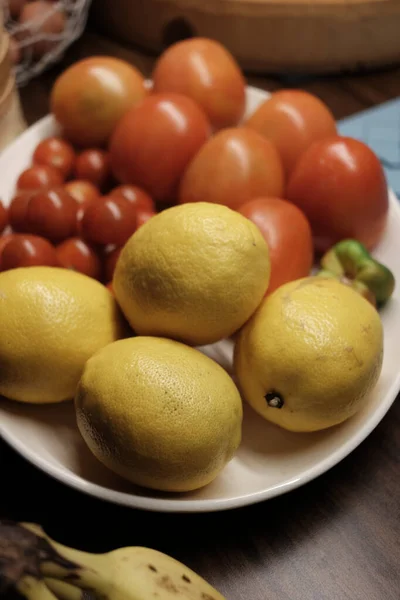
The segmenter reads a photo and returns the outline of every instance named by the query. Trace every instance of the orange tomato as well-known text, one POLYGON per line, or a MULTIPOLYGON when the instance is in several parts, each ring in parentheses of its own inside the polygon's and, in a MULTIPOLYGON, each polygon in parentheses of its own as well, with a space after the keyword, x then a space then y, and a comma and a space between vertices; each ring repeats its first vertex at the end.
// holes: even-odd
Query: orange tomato
POLYGON ((271 266, 271 275, 267 294, 271 293, 283 284, 309 275, 313 262, 313 244, 310 224, 301 210, 287 200, 272 198, 257 198, 241 206, 238 212, 250 219, 259 228, 269 247, 271 266))
POLYGON ((256 132, 250 129, 241 127, 226 129, 218 133, 207 142, 199 151, 190 164, 181 181, 179 197, 180 203, 201 201, 222 204, 234 209, 258 196, 282 196, 284 181, 282 164, 277 151, 273 144, 256 132))
POLYGON ((112 137, 110 148, 111 165, 115 177, 123 183, 131 183, 144 189, 156 201, 168 202, 174 200, 179 181, 187 165, 199 149, 207 140, 211 132, 210 124, 205 114, 195 102, 186 96, 168 93, 151 95, 126 114, 119 123, 112 137))
POLYGON ((303 153, 313 142, 336 134, 337 130, 335 120, 330 110, 318 97, 301 90, 281 90, 273 93, 270 99, 266 100, 254 113, 245 124, 258 132, 275 144, 281 156, 286 176, 289 177, 299 158, 303 153))
POLYGON ((57 120, 62 125, 64 135, 73 143, 83 147, 100 146, 107 142, 117 123, 128 110, 147 95, 144 78, 137 69, 125 61, 110 57, 99 56, 78 61, 62 73, 56 81, 53 87, 50 100, 51 109, 57 120))
POLYGON ((156 64, 152 75, 154 92, 171 92, 180 93, 190 97, 200 105, 208 116, 213 127, 217 129, 237 125, 243 116, 245 105, 245 91, 246 83, 240 68, 236 61, 229 51, 216 41, 204 38, 194 38, 176 43, 165 50, 156 64))
POLYGON ((324 252, 340 240, 350 238, 360 240, 370 251, 380 241, 386 226, 389 205, 388 200, 388 190, 384 171, 376 155, 366 144, 352 138, 336 136, 315 143, 306 151, 299 161, 289 181, 287 192, 287 198, 301 209, 309 219, 313 231, 315 248, 319 252, 324 252))

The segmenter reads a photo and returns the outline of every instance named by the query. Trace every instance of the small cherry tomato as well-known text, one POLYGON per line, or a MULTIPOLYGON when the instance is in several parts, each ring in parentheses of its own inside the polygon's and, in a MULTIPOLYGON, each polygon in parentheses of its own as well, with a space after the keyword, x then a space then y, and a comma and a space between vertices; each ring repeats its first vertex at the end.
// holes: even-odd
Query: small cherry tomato
POLYGON ((38 236, 17 234, 13 236, 11 240, 4 246, 1 256, 0 270, 4 271, 7 270, 21 267, 38 266, 59 266, 59 264, 54 246, 47 240, 38 236))
POLYGON ((179 180, 190 161, 211 134, 210 124, 204 112, 192 99, 178 94, 155 94, 148 97, 126 114, 118 124, 111 139, 110 150, 113 174, 120 182, 134 184, 146 190, 155 201, 169 202, 175 200, 179 180))
POLYGON ((104 189, 109 181, 111 175, 109 154, 107 152, 97 149, 88 149, 77 156, 75 167, 75 175, 77 179, 81 179, 89 181, 98 188, 104 189))
POLYGON ((212 138, 201 148, 188 167, 182 178, 179 193, 179 203, 192 202, 208 202, 222 204, 235 209, 256 197, 265 196, 281 197, 283 195, 284 177, 281 161, 277 151, 273 144, 255 131, 242 127, 222 130, 212 138))
POLYGON ((137 214, 137 229, 143 225, 145 223, 152 217, 156 215, 156 211, 142 209, 138 209, 137 214))
POLYGON ((271 141, 277 148, 282 160, 286 176, 288 179, 299 158, 303 153, 314 141, 335 135, 337 131, 334 116, 326 105, 317 97, 305 91, 299 90, 280 90, 272 94, 271 98, 264 102, 247 121, 245 125, 255 130, 271 141))
POLYGON ((46 165, 35 165, 22 172, 17 181, 17 186, 18 190, 28 190, 39 189, 63 184, 63 177, 60 171, 59 171, 53 167, 46 165))
POLYGON ((313 232, 315 248, 319 252, 324 252, 343 239, 355 239, 363 243, 371 251, 381 239, 386 227, 389 206, 387 181, 381 163, 372 150, 365 144, 353 138, 335 136, 315 143, 302 155, 289 181, 287 192, 287 198, 301 209, 308 218, 313 232))
POLYGON ((74 237, 66 240, 56 248, 57 257, 60 263, 63 267, 77 271, 87 275, 95 279, 100 279, 102 272, 102 264, 100 259, 94 249, 90 246, 82 238, 74 237))
POLYGON ((30 198, 37 192, 27 191, 20 191, 11 201, 8 212, 9 222, 14 232, 19 232, 24 233, 29 231, 29 227, 27 221, 27 209, 30 198))
POLYGON ((115 268, 118 259, 122 249, 121 247, 117 247, 107 254, 105 258, 104 267, 105 277, 105 281, 112 281, 115 268))
POLYGON ((0 199, 0 234, 4 230, 8 223, 8 213, 0 199))
POLYGON ((73 197, 78 204, 87 204, 87 203, 97 199, 101 195, 99 189, 92 183, 88 181, 84 180, 74 180, 69 182, 64 185, 64 189, 73 197))
POLYGON ((134 232, 136 228, 136 211, 134 206, 128 201, 123 198, 113 198, 109 196, 105 196, 90 204, 85 207, 80 226, 83 237, 90 243, 106 245, 111 244, 122 246, 134 232))
POLYGON ((128 110, 148 94, 143 75, 132 65, 122 60, 111 57, 97 56, 78 61, 63 72, 57 79, 53 87, 50 100, 52 112, 62 127, 64 135, 73 143, 85 147, 96 146, 105 144, 121 118, 128 110))
POLYGON ((28 202, 26 221, 30 232, 41 236, 53 241, 61 241, 76 234, 77 228, 77 215, 79 204, 62 188, 52 188, 34 195, 28 202))
POLYGON ((233 126, 238 124, 243 115, 245 107, 245 92, 246 82, 239 66, 234 58, 224 46, 215 40, 200 38, 194 38, 176 43, 166 49, 158 60, 152 75, 153 85, 153 92, 170 92, 179 93, 189 97, 198 103, 205 112, 214 128, 219 129, 233 126))
POLYGON ((271 275, 267 294, 271 293, 283 284, 309 275, 313 264, 313 244, 310 224, 302 211, 290 202, 276 198, 257 198, 240 207, 239 212, 251 220, 259 228, 269 247, 271 267, 271 275))
POLYGON ((33 160, 34 164, 46 165, 54 168, 61 172, 64 178, 69 177, 72 172, 75 160, 75 153, 73 147, 67 142, 61 138, 57 137, 51 137, 44 140, 38 144, 33 155, 33 160))
POLYGON ((152 199, 145 191, 135 185, 121 185, 115 188, 110 192, 110 196, 115 197, 122 197, 130 202, 138 209, 154 211, 155 207, 154 203, 152 199))

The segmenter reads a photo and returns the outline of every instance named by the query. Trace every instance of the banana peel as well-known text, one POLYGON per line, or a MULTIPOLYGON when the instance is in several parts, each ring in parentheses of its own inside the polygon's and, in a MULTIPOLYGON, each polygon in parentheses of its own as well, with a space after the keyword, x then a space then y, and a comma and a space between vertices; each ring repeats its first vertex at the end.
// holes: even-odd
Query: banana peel
POLYGON ((361 242, 351 239, 341 241, 331 248, 322 258, 320 262, 321 269, 315 274, 318 276, 335 278, 348 285, 361 295, 367 299, 370 303, 379 308, 385 304, 393 294, 395 287, 395 279, 393 273, 384 265, 373 258, 366 248, 361 242))
POLYGON ((223 596, 197 574, 181 563, 166 554, 144 547, 121 548, 105 554, 93 554, 84 552, 59 544, 46 535, 38 525, 0 521, 0 595, 8 589, 14 589, 30 600, 147 600, 154 597, 160 600, 225 600, 223 596))

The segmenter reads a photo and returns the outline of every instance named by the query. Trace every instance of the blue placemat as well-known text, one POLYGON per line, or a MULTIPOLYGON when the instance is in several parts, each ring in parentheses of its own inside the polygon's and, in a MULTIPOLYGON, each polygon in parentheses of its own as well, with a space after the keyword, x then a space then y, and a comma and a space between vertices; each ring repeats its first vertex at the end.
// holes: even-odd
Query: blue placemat
POLYGON ((339 121, 338 126, 340 134, 358 139, 369 145, 379 157, 385 170, 389 185, 400 199, 400 98, 388 102, 339 121))

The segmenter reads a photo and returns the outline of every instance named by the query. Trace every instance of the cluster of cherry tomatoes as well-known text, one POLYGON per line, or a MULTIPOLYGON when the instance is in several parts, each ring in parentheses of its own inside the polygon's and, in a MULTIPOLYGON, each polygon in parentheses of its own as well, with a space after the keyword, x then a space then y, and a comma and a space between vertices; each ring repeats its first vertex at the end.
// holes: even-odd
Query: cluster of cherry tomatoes
MULTIPOLYGON (((299 90, 276 91, 250 115, 246 115, 246 81, 236 61, 223 46, 212 40, 194 38, 176 44, 166 50, 157 61, 149 84, 138 69, 124 61, 109 57, 95 57, 79 61, 60 75, 52 89, 51 109, 63 132, 63 139, 42 141, 33 155, 33 167, 22 174, 17 183, 18 192, 9 209, 9 222, 15 232, 39 236, 45 239, 48 259, 79 270, 108 282, 120 248, 140 224, 160 209, 173 204, 198 201, 219 203, 239 211, 258 225, 270 246, 272 278, 269 291, 286 282, 309 274, 316 253, 323 252, 342 239, 355 238, 372 250, 383 236, 388 212, 388 190, 382 166, 370 148, 357 140, 339 136, 333 116, 326 105, 312 94, 299 90)), ((11 268, 31 259, 31 250, 20 250, 23 244, 32 246, 32 239, 17 237, 7 243, 1 254, 0 268, 11 268)))
POLYGON ((155 206, 150 196, 138 187, 130 185, 117 185, 111 174, 109 156, 105 150, 89 149, 77 153, 71 144, 59 137, 51 137, 40 142, 34 152, 31 166, 20 174, 16 184, 16 192, 7 211, 0 202, 0 232, 7 231, 0 239, 0 270, 36 265, 59 266, 76 270, 106 283, 111 281, 115 264, 122 246, 138 227, 155 214, 155 206))

